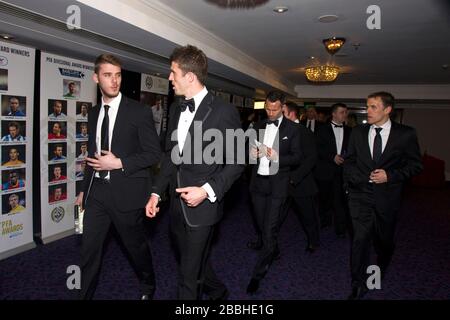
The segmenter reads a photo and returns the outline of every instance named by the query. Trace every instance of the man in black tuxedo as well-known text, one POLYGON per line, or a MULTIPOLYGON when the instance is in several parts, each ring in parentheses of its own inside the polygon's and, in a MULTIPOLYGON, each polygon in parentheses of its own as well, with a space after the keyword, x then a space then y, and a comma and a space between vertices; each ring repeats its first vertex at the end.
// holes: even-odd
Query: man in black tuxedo
POLYGON ((281 210, 288 196, 289 178, 291 167, 299 164, 301 156, 299 136, 299 131, 296 124, 283 117, 282 108, 285 98, 281 92, 273 91, 266 96, 265 107, 268 119, 258 122, 254 127, 258 139, 249 143, 255 146, 251 149, 250 157, 257 160, 257 164, 253 168, 250 184, 250 191, 256 220, 262 240, 262 244, 252 276, 247 288, 247 293, 252 294, 258 290, 260 282, 264 277, 270 265, 277 254, 277 238, 279 227, 279 221, 281 210))
POLYGON ((143 211, 151 185, 149 167, 159 162, 161 155, 158 137, 154 128, 151 109, 125 97, 120 93, 121 79, 121 63, 116 57, 105 53, 96 59, 93 79, 99 85, 103 102, 90 110, 88 120, 89 132, 87 165, 82 189, 75 203, 85 208, 81 255, 81 282, 80 299, 89 299, 93 297, 101 263, 103 245, 111 224, 115 227, 124 245, 131 257, 140 278, 142 294, 141 299, 152 299, 155 288, 155 282, 150 249, 146 240, 143 223, 144 215, 143 211))
POLYGON ((216 276, 209 261, 210 246, 214 228, 223 216, 224 195, 243 171, 245 158, 241 165, 237 163, 237 154, 229 146, 225 131, 229 129, 234 130, 241 128, 238 112, 233 106, 208 92, 204 84, 207 74, 207 59, 204 53, 196 47, 189 45, 175 49, 170 58, 171 64, 171 72, 169 77, 176 94, 185 98, 181 104, 175 103, 171 105, 167 137, 160 172, 156 179, 152 194, 146 206, 147 217, 154 217, 159 210, 158 203, 161 195, 170 185, 170 227, 177 249, 179 278, 178 285, 178 298, 183 300, 194 299, 201 299, 202 293, 206 293, 210 299, 225 299, 228 294, 227 288, 216 276), (216 154, 224 155, 211 159, 206 159, 213 145, 212 139, 202 139, 204 132, 212 129, 224 137, 223 144, 219 145, 216 154))
POLYGON ((360 299, 367 291, 366 281, 367 277, 366 271, 370 261, 370 245, 373 241, 374 247, 377 254, 377 263, 381 270, 382 278, 391 259, 394 249, 394 236, 397 213, 400 207, 402 187, 405 181, 422 170, 422 165, 420 151, 416 134, 414 129, 390 120, 390 115, 394 107, 394 97, 388 92, 377 92, 368 96, 367 102, 368 124, 354 128, 349 144, 347 158, 344 164, 344 177, 345 187, 348 193, 350 211, 353 228, 353 233, 351 260, 352 292, 348 299, 360 299))
POLYGON ((307 106, 305 112, 306 118, 300 122, 303 125, 312 132, 315 133, 317 132, 318 128, 322 126, 324 124, 318 120, 318 114, 314 106, 307 106))
POLYGON ((316 198, 318 190, 313 174, 313 170, 317 161, 317 149, 315 139, 312 132, 299 123, 298 116, 298 108, 296 104, 292 102, 286 102, 283 106, 283 111, 284 117, 296 123, 299 131, 299 135, 301 156, 299 163, 291 169, 289 189, 289 196, 282 210, 279 229, 288 214, 290 208, 293 202, 299 211, 299 217, 307 237, 307 241, 306 252, 313 253, 319 245, 319 229, 317 213, 316 198))
POLYGON ((343 186, 342 167, 345 160, 349 138, 352 130, 344 124, 347 114, 347 106, 342 103, 336 103, 331 108, 332 118, 331 122, 324 125, 318 129, 316 135, 318 154, 318 161, 315 174, 319 188, 319 215, 322 228, 332 224, 333 220, 335 230, 337 237, 344 237, 349 225, 348 212, 343 186), (332 219, 332 212, 334 213, 334 219, 332 219))

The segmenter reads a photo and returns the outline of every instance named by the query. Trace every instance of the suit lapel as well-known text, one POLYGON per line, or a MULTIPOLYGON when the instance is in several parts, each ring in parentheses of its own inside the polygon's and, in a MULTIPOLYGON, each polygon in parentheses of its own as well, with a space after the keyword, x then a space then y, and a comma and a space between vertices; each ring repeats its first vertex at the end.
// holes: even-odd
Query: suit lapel
POLYGON ((117 113, 112 134, 111 147, 111 151, 116 150, 116 146, 115 142, 117 141, 116 137, 120 136, 120 133, 125 119, 129 113, 129 110, 127 110, 128 101, 126 97, 122 95, 121 101, 119 105, 118 113, 117 113))
POLYGON ((364 146, 363 149, 364 155, 363 155, 371 165, 372 167, 375 163, 372 158, 369 145, 369 135, 370 125, 366 125, 363 130, 363 132, 362 137, 363 141, 362 145, 364 146))
POLYGON ((395 122, 391 121, 391 127, 387 142, 384 151, 383 151, 379 161, 380 164, 383 163, 383 162, 388 154, 389 154, 395 143, 395 138, 397 135, 398 126, 397 125, 395 122))
POLYGON ((90 132, 89 131, 90 136, 91 146, 89 146, 88 153, 92 157, 93 157, 97 147, 96 146, 97 129, 97 125, 101 104, 100 104, 95 107, 94 107, 89 115, 89 118, 91 122, 91 132, 90 132), (93 131, 93 136, 92 133, 93 131))
POLYGON ((329 134, 331 138, 330 140, 333 141, 334 153, 335 154, 337 154, 336 137, 334 133, 333 127, 331 123, 330 122, 325 125, 328 127, 328 134, 329 134))

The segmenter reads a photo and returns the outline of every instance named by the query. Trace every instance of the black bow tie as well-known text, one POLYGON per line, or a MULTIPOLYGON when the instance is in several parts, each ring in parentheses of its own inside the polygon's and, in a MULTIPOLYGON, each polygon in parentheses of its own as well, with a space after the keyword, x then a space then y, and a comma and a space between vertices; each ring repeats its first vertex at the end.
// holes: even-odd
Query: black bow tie
POLYGON ((334 123, 332 123, 335 128, 343 128, 343 125, 338 125, 334 123))
POLYGON ((276 120, 271 121, 273 120, 267 120, 267 125, 274 124, 277 128, 279 124, 279 120, 278 119, 276 120))
POLYGON ((190 113, 194 112, 195 108, 195 102, 193 98, 192 98, 188 100, 184 100, 181 104, 181 111, 184 112, 188 106, 190 113))

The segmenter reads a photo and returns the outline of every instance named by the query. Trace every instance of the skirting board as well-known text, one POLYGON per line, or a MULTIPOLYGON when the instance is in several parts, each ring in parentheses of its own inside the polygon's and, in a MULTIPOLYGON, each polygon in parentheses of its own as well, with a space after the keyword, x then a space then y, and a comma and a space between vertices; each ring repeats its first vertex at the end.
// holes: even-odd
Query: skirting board
POLYGON ((10 257, 28 250, 35 248, 36 246, 35 242, 32 242, 25 245, 0 253, 0 260, 2 260, 10 257))
POLYGON ((42 242, 43 244, 47 244, 49 243, 72 235, 76 233, 75 232, 74 229, 72 229, 44 238, 42 238, 42 242))

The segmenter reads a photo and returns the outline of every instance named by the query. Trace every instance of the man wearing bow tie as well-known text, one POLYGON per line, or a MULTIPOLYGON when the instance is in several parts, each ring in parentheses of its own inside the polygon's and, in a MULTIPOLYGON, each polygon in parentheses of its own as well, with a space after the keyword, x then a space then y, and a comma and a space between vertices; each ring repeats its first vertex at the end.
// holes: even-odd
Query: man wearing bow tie
POLYGON ((204 292, 212 300, 225 299, 228 295, 228 290, 215 274, 209 261, 210 247, 215 225, 219 222, 223 215, 224 195, 243 171, 243 165, 237 164, 237 153, 227 147, 226 129, 236 130, 241 128, 238 112, 233 106, 208 92, 204 85, 207 74, 207 58, 203 52, 194 46, 188 45, 174 50, 170 58, 171 70, 169 78, 176 94, 185 98, 181 104, 174 103, 169 107, 170 114, 164 155, 162 160, 160 173, 156 178, 152 194, 146 206, 146 215, 152 219, 158 212, 159 195, 169 186, 170 204, 170 229, 176 244, 179 279, 178 284, 178 298, 184 300, 201 299, 204 292), (202 137, 206 129, 219 130, 223 138, 223 158, 207 163, 203 157, 211 147, 212 141, 203 141, 202 137))
POLYGON ((391 260, 394 249, 394 236, 397 212, 399 211, 403 184, 414 175, 418 174, 422 169, 421 156, 416 133, 414 129, 390 120, 395 101, 391 93, 384 92, 376 92, 367 97, 367 124, 354 128, 349 142, 347 158, 344 164, 344 184, 348 194, 350 213, 353 226, 353 233, 351 259, 352 291, 348 299, 361 299, 368 290, 366 283, 367 275, 367 268, 370 263, 370 248, 373 243, 377 258, 377 264, 383 277, 391 260))
POLYGON ((319 188, 319 215, 322 228, 334 224, 335 232, 338 237, 345 237, 346 231, 350 231, 348 227, 349 224, 348 213, 343 186, 342 173, 342 165, 345 160, 349 137, 352 129, 344 124, 347 116, 347 106, 342 103, 337 103, 331 106, 332 119, 331 122, 318 128, 316 137, 317 141, 318 159, 315 174, 319 188))
POLYGON ((258 160, 252 171, 250 183, 250 189, 255 217, 258 229, 259 237, 262 241, 256 264, 250 281, 247 288, 247 293, 253 294, 258 290, 260 282, 264 277, 273 260, 279 254, 277 240, 280 213, 288 195, 290 169, 301 161, 299 133, 295 123, 283 117, 282 106, 285 101, 285 96, 281 92, 273 91, 266 96, 265 109, 268 119, 258 122, 254 127, 257 132, 258 140, 249 142, 254 145, 249 156, 258 160))

